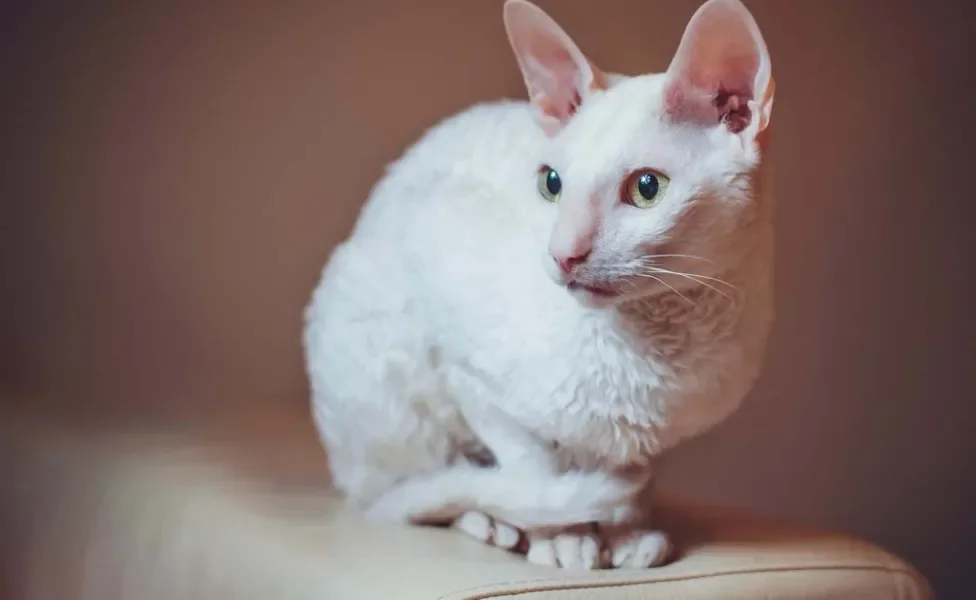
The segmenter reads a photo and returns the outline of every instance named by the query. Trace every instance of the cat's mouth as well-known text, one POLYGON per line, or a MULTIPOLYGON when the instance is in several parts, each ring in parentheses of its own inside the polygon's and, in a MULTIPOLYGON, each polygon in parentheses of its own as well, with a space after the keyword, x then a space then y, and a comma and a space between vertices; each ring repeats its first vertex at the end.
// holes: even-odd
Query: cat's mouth
POLYGON ((597 296, 606 297, 613 297, 617 295, 617 293, 611 289, 607 288, 583 284, 576 282, 571 282, 567 284, 567 288, 571 291, 584 291, 597 296))
POLYGON ((583 284, 576 281, 570 281, 566 286, 569 291, 574 292, 578 292, 580 291, 588 293, 599 298, 607 299, 616 298, 620 293, 611 288, 607 287, 598 286, 583 284))

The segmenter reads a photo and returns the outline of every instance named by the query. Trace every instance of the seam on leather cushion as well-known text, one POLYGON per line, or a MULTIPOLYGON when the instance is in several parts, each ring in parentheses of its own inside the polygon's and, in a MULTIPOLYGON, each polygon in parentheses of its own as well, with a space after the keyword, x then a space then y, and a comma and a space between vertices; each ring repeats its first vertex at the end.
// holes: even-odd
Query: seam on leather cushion
POLYGON ((438 596, 436 600, 481 600, 519 594, 558 591, 563 590, 642 586, 650 586, 654 584, 769 573, 833 572, 879 572, 907 579, 910 583, 908 587, 900 586, 901 591, 907 591, 908 595, 899 594, 894 600, 932 600, 931 590, 912 569, 865 565, 863 566, 838 566, 778 567, 717 571, 705 574, 692 574, 668 576, 653 579, 595 580, 566 580, 546 579, 513 581, 508 583, 477 586, 438 596))

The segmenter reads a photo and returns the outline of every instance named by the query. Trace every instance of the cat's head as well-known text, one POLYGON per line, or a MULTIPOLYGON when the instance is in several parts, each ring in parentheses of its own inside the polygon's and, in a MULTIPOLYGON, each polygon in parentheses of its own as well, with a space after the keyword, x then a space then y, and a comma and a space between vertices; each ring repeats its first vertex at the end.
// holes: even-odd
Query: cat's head
POLYGON ((507 0, 503 19, 538 121, 549 137, 538 164, 526 165, 526 185, 536 185, 539 202, 548 202, 546 269, 557 283, 564 285, 586 305, 601 306, 677 288, 706 284, 741 261, 770 212, 757 188, 764 134, 770 119, 774 88, 767 48, 754 18, 739 0, 707 0, 691 18, 667 72, 633 77, 605 73, 592 63, 546 12, 524 0, 507 0))

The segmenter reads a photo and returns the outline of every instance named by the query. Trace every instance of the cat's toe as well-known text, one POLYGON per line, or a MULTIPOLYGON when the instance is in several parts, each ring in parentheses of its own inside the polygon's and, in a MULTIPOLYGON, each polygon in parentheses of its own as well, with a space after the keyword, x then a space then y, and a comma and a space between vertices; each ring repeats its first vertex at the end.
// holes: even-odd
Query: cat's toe
POLYGON ((546 566, 558 566, 554 544, 552 539, 533 538, 529 540, 528 549, 526 555, 526 560, 531 563, 546 566))
POLYGON ((492 545, 511 551, 517 547, 520 539, 520 531, 510 525, 500 522, 485 514, 475 511, 470 511, 465 513, 456 521, 455 526, 461 531, 473 538, 485 544, 492 545))
POLYGON ((473 511, 465 512, 456 522, 455 525, 459 530, 473 538, 484 543, 488 543, 491 532, 492 523, 490 517, 482 513, 473 511))
POLYGON ((668 536, 663 532, 654 530, 635 530, 608 540, 611 564, 614 568, 631 569, 638 569, 659 566, 667 560, 670 552, 671 546, 668 536))
POLYGON ((593 570, 601 567, 601 559, 600 543, 596 536, 589 534, 558 534, 554 540, 554 545, 558 563, 562 568, 576 570, 593 570))
POLYGON ((533 538, 529 540, 529 545, 526 557, 529 562, 542 565, 559 567, 570 570, 591 570, 603 568, 603 555, 598 537, 591 533, 572 533, 568 532, 559 534, 552 538, 533 538))
POLYGON ((520 538, 520 531, 514 527, 505 523, 495 521, 494 544, 498 547, 508 550, 514 550, 518 546, 520 538))

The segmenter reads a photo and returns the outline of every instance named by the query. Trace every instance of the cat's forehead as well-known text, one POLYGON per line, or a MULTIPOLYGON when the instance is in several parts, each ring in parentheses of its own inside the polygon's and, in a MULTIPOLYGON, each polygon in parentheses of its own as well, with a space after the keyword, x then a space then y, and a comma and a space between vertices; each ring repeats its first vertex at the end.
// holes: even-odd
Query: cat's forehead
POLYGON ((595 176, 601 171, 642 167, 677 168, 695 153, 695 148, 702 140, 691 130, 668 120, 663 111, 664 92, 664 74, 650 74, 621 80, 581 109, 550 146, 550 151, 562 168, 595 176))
POLYGON ((660 118, 662 111, 664 76, 660 74, 649 74, 636 77, 623 78, 595 98, 593 102, 583 108, 567 128, 567 134, 571 137, 599 137, 601 133, 613 131, 619 133, 627 130, 652 125, 660 118))

